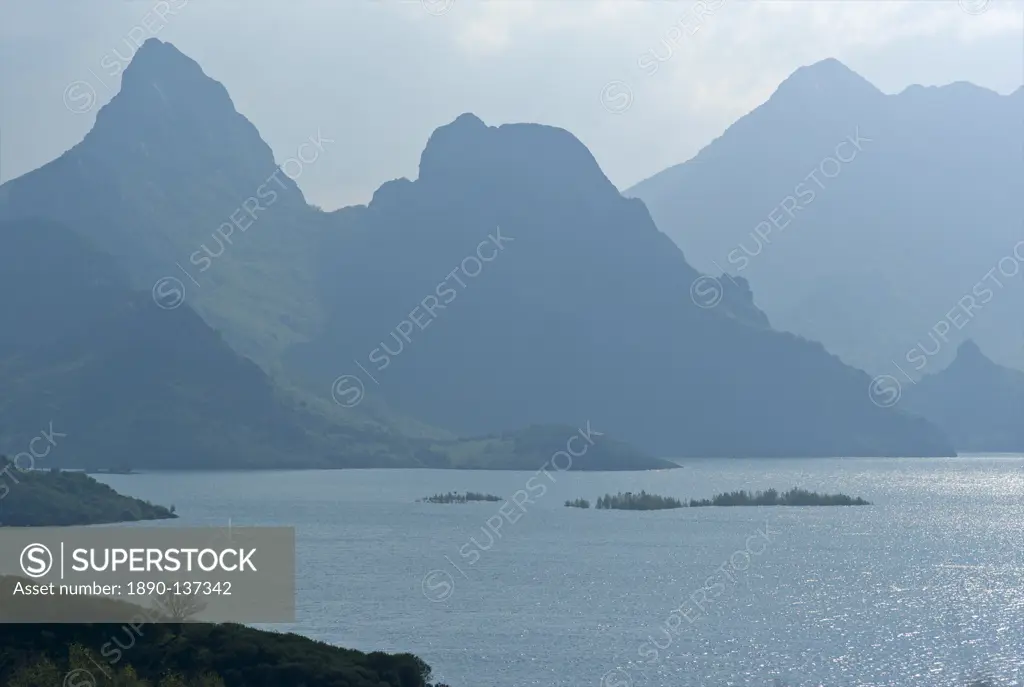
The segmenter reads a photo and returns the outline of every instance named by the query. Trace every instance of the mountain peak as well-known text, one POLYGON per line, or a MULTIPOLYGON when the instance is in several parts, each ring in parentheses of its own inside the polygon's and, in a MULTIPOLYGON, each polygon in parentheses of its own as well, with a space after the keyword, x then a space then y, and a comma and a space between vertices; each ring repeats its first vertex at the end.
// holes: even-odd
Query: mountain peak
POLYGON ((614 188, 587 147, 571 133, 558 127, 529 123, 504 124, 496 127, 489 126, 473 114, 464 113, 447 125, 437 128, 429 138, 420 159, 419 180, 429 183, 454 183, 465 187, 481 183, 481 175, 491 176, 492 180, 527 179, 540 184, 550 183, 560 185, 568 178, 576 179, 581 188, 614 188))
POLYGON ((978 345, 971 339, 966 339, 958 346, 955 358, 946 370, 952 375, 965 375, 973 378, 1002 370, 1000 366, 985 355, 978 345))
POLYGON ((210 80, 198 63, 177 49, 173 44, 150 38, 137 50, 122 76, 122 92, 153 84, 186 83, 190 81, 210 80))
POLYGON ((175 59, 182 60, 194 63, 194 61, 179 50, 172 44, 154 37, 146 40, 135 53, 132 59, 133 62, 140 63, 160 59, 175 59))
POLYGON ((480 156, 486 157, 487 153, 483 150, 489 141, 489 128, 482 120, 472 113, 463 113, 450 123, 439 127, 432 133, 421 155, 419 179, 425 179, 454 165, 461 166, 471 164, 471 160, 480 156))
POLYGON ((172 44, 154 38, 145 41, 123 72, 120 91, 97 113, 95 125, 80 146, 90 153, 119 159, 123 165, 128 158, 144 165, 159 160, 159 166, 180 171, 200 165, 204 169, 236 170, 265 178, 276 168, 272 152, 253 125, 237 111, 227 89, 218 81, 208 76, 197 62, 180 51, 172 44))
POLYGON ((956 361, 967 361, 971 362, 982 361, 989 362, 987 358, 973 339, 967 339, 958 346, 956 357, 956 361))
POLYGON ((470 127, 478 130, 487 128, 487 125, 478 117, 474 113, 467 112, 460 115, 448 126, 455 127, 470 127))
MULTIPOLYGON (((253 255, 270 254, 283 261, 282 251, 304 251, 290 234, 292 226, 305 224, 311 212, 294 181, 295 171, 277 164, 273 152, 250 121, 238 113, 224 85, 206 75, 197 63, 170 44, 152 39, 141 46, 122 75, 121 89, 97 114, 95 125, 82 141, 48 164, 11 182, 7 217, 43 216, 66 224, 92 241, 102 251, 117 257, 134 286, 148 289, 177 260, 206 270, 212 257, 249 266, 253 255), (230 242, 223 229, 244 226, 257 219, 261 230, 241 246, 224 250, 230 242), (260 195, 254 212, 243 212, 243 205, 260 195), (252 215, 239 225, 239 216, 252 215)), ((197 307, 204 308, 205 289, 193 299, 197 307)), ((230 308, 248 307, 237 301, 230 308)), ((250 300, 251 307, 264 307, 250 300)))
POLYGON ((152 118, 160 114, 178 117, 185 115, 202 118, 211 117, 221 121, 226 116, 238 116, 230 97, 222 84, 206 75, 198 63, 177 49, 173 44, 151 38, 141 46, 123 72, 120 92, 97 114, 96 128, 101 129, 107 126, 120 127, 125 119, 152 118))
POLYGON ((838 60, 830 57, 809 65, 802 66, 793 72, 777 89, 777 93, 798 93, 832 95, 854 93, 876 94, 881 95, 881 91, 868 81, 838 60))

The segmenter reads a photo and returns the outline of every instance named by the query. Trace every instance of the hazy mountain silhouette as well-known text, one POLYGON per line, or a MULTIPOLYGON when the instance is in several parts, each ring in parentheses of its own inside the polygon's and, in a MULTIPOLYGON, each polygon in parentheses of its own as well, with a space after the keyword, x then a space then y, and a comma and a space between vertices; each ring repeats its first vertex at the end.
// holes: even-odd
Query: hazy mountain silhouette
POLYGON ((943 428, 959 451, 974 451, 1021 452, 1024 448, 1024 372, 1000 366, 988 359, 973 341, 969 340, 958 347, 955 360, 945 369, 935 374, 925 376, 920 382, 905 389, 907 406, 943 428))
MULTIPOLYGON (((225 87, 205 75, 199 65, 172 46, 156 39, 146 41, 123 74, 121 91, 97 113, 95 127, 61 157, 5 185, 7 209, 0 208, 0 217, 37 217, 41 212, 84 235, 101 250, 114 255, 137 289, 150 290, 158 279, 173 277, 182 283, 188 302, 216 329, 223 331, 233 347, 265 364, 278 352, 316 327, 315 301, 307 277, 308 252, 316 244, 304 235, 317 230, 316 216, 321 214, 307 204, 299 188, 280 168, 254 126, 236 111, 225 87), (250 214, 241 205, 254 197, 261 206, 250 214)), ((328 142, 321 153, 309 141, 296 141, 296 148, 308 142, 302 157, 330 154, 328 142)), ((291 164, 286 172, 299 178, 302 170, 291 164)))
POLYGON ((490 127, 468 113, 434 132, 423 152, 417 181, 401 179, 382 185, 369 205, 335 212, 334 243, 321 251, 322 298, 328 326, 312 345, 297 346, 288 361, 312 379, 364 367, 386 397, 403 412, 464 433, 542 422, 578 422, 587 417, 598 427, 660 455, 901 455, 950 454, 952 449, 936 429, 920 419, 878 408, 869 401, 867 375, 840 363, 816 343, 770 330, 743 282, 725 282, 726 295, 719 306, 702 310, 691 299, 690 286, 699 275, 654 224, 641 201, 624 199, 603 174, 589 151, 567 131, 529 123, 490 127))
MULTIPOLYGON (((308 206, 289 179, 258 225, 218 248, 210 236, 277 170, 269 149, 249 122, 236 112, 224 88, 170 45, 148 41, 124 75, 122 91, 99 113, 94 131, 61 158, 8 184, 10 217, 41 215, 63 221, 113 257, 138 289, 184 266, 203 284, 197 288, 181 275, 187 301, 238 351, 275 370, 287 370, 326 396, 338 375, 378 371, 379 380, 363 379, 371 397, 412 416, 462 434, 508 436, 504 429, 534 425, 584 425, 662 455, 933 455, 953 452, 938 430, 919 418, 871 404, 866 374, 843 365, 816 343, 772 331, 742 278, 690 293, 698 273, 655 226, 641 201, 623 199, 582 144, 564 130, 529 124, 489 128, 471 114, 435 131, 423 153, 418 181, 396 180, 379 188, 372 203, 326 215, 308 206), (429 329, 393 332, 417 305, 437 316, 429 329), (379 366, 385 340, 392 352, 387 370, 379 366), (719 302, 707 309, 695 306, 694 296, 719 302), (206 256, 209 270, 194 274, 206 256)), ((204 402, 269 446, 259 430, 298 441, 326 434, 329 448, 339 447, 334 418, 317 425, 306 413, 278 414, 279 389, 225 346, 213 349, 218 336, 185 307, 166 313, 136 295, 133 308, 112 308, 107 325, 54 333, 67 347, 24 364, 17 398, 35 399, 29 380, 39 370, 76 369, 48 391, 83 404, 73 411, 100 427, 80 389, 110 385, 111 373, 75 368, 71 355, 97 349, 104 364, 135 365, 118 397, 128 410, 195 404, 177 433, 196 421, 204 402), (186 393, 155 371, 169 355, 183 374, 224 368, 227 372, 188 384, 186 393), (176 342, 193 357, 173 358, 173 344, 158 348, 161 340, 176 342), (253 408, 223 408, 241 395, 253 408), (205 356, 221 356, 216 364, 196 364, 205 356)), ((342 464, 436 464, 437 454, 455 450, 451 443, 406 440, 399 432, 359 451, 347 426, 340 431, 342 464)), ((516 445, 538 450, 531 439, 481 452, 478 460, 487 467, 515 464, 516 445)), ((664 466, 658 463, 620 456, 620 465, 664 466)))
POLYGON ((1002 363, 1024 368, 1024 333, 1016 317, 1024 303, 1019 197, 1024 178, 1020 157, 1024 88, 1007 97, 964 82, 938 88, 911 86, 898 95, 887 95, 832 58, 795 71, 764 104, 742 118, 688 162, 669 168, 625 192, 646 202, 659 228, 672 237, 699 270, 745 276, 774 326, 821 342, 845 361, 873 372, 892 373, 894 361, 912 374, 929 373, 948 363, 962 337, 971 336, 1002 363))

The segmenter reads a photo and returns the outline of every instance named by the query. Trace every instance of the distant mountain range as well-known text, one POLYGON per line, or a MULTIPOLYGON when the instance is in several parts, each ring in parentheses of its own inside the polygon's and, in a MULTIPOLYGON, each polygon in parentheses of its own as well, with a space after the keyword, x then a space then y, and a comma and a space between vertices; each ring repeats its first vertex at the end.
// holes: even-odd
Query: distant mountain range
POLYGON ((1003 365, 1024 369, 1024 332, 1019 315, 1024 307, 1024 237, 1022 219, 1024 87, 1007 97, 964 82, 941 87, 910 86, 898 95, 887 95, 834 59, 796 70, 765 103, 735 123, 693 158, 658 174, 624 192, 645 202, 659 227, 677 243, 695 266, 724 280, 745 277, 774 326, 821 342, 844 361, 875 374, 896 374, 895 365, 914 378, 937 371, 952 361, 958 344, 969 337, 1003 365))
MULTIPOLYGON (((223 464, 262 466, 290 464, 285 454, 316 457, 308 463, 333 466, 406 465, 524 467, 566 446, 563 429, 502 430, 531 425, 593 428, 660 456, 952 455, 953 448, 937 428, 915 415, 871 403, 868 374, 843 364, 818 343, 772 330, 742 277, 693 290, 701 275, 655 225, 641 201, 622 198, 581 142, 564 130, 529 123, 490 128, 469 113, 433 133, 422 155, 419 178, 385 183, 369 204, 326 214, 310 207, 220 85, 169 44, 151 39, 124 73, 121 92, 99 112, 93 132, 60 158, 6 185, 5 255, 34 255, 46 285, 12 300, 7 321, 28 317, 42 297, 57 314, 40 332, 12 342, 2 369, 12 394, 0 414, 9 426, 24 426, 59 409, 89 442, 91 455, 106 450, 119 466, 145 467, 122 456, 150 454, 181 466, 223 464), (469 453, 451 435, 490 436, 469 453), (58 260, 42 254, 35 231, 58 245, 58 260)), ((595 452, 577 463, 597 469, 667 466, 622 445, 603 458, 595 452)), ((312 131, 305 155, 330 154, 322 137, 312 131)))
POLYGON ((334 242, 321 252, 320 295, 326 326, 309 344, 295 346, 285 363, 314 381, 328 370, 365 370, 377 380, 381 392, 402 412, 463 433, 585 416, 609 432, 660 456, 898 455, 947 454, 952 450, 937 430, 917 418, 873 406, 867 393, 868 376, 839 362, 816 343, 771 330, 742 282, 711 296, 722 300, 717 308, 699 308, 691 298, 690 285, 699 275, 654 224, 641 202, 622 198, 586 148, 567 131, 529 123, 490 127, 469 113, 434 132, 422 153, 418 180, 397 180, 380 187, 369 205, 332 213, 334 242))
POLYGON ((916 384, 903 386, 907 407, 943 428, 959 451, 972 452, 998 451, 1019 453, 1024 451, 1024 372, 1000 366, 985 357, 973 340, 960 344, 954 362, 941 372, 926 376, 916 384))

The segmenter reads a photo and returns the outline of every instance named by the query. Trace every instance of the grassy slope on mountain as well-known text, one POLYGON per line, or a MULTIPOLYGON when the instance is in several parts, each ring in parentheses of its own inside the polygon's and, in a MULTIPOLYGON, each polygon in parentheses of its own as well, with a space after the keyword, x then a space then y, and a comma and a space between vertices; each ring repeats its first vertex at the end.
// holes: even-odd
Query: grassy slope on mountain
POLYGON ((607 437, 594 435, 592 445, 583 440, 584 433, 574 428, 559 426, 531 426, 526 429, 477 438, 469 438, 446 447, 452 467, 474 469, 511 469, 533 471, 546 464, 548 470, 567 469, 585 471, 648 470, 677 468, 678 464, 653 457, 631 446, 607 437), (572 437, 576 437, 570 448, 574 452, 583 454, 575 457, 568 454, 567 443, 572 437))
POLYGON ((48 455, 46 466, 160 468, 385 466, 410 462, 403 437, 394 438, 371 423, 346 423, 322 410, 310 410, 279 389, 255 363, 235 353, 187 304, 162 310, 148 294, 130 291, 116 261, 67 228, 48 221, 27 220, 0 223, 0 286, 7 295, 0 302, 0 321, 17 323, 0 342, 0 380, 6 393, 0 398, 0 450, 19 453, 40 423, 52 422, 71 438, 48 455))
MULTIPOLYGON (((450 435, 409 421, 400 427, 417 433, 411 437, 388 425, 386 408, 376 420, 369 413, 347 412, 336 404, 276 385, 255 363, 235 353, 187 304, 163 310, 146 294, 133 293, 119 277, 118 265, 76 234, 50 221, 0 222, 0 287, 7 295, 0 303, 0 321, 20 323, 0 343, 0 379, 6 392, 0 399, 0 450, 21 451, 39 424, 51 421, 70 438, 48 453, 44 467, 167 469, 323 467, 413 467, 426 464, 438 467, 539 468, 547 458, 514 446, 489 451, 478 441, 463 444, 450 435), (34 278, 31 290, 18 286, 34 278)), ((617 467, 640 466, 627 451, 619 449, 617 467)), ((593 455, 608 451, 600 445, 593 455)))

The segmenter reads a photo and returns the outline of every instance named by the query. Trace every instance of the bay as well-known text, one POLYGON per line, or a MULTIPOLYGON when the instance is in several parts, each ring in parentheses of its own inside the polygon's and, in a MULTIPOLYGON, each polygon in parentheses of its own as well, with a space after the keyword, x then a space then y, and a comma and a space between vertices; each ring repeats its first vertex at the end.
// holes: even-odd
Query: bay
POLYGON ((355 649, 415 652, 434 668, 434 679, 458 687, 493 685, 500 687, 679 687, 705 685, 961 685, 986 676, 1020 685, 1024 658, 1024 457, 1000 455, 934 459, 824 459, 688 460, 676 471, 613 473, 386 470, 247 472, 173 472, 99 476, 119 492, 176 507, 181 518, 157 526, 295 526, 297 534, 298 616, 296 624, 268 626, 355 649), (731 490, 793 487, 865 497, 873 506, 806 508, 705 508, 650 512, 579 510, 562 506, 566 500, 640 489, 689 500, 731 490), (451 490, 487 492, 510 499, 520 489, 532 497, 520 503, 423 504, 415 499, 451 490))

